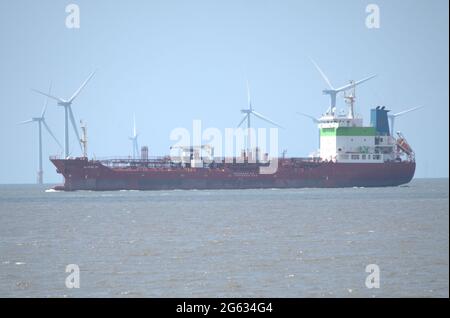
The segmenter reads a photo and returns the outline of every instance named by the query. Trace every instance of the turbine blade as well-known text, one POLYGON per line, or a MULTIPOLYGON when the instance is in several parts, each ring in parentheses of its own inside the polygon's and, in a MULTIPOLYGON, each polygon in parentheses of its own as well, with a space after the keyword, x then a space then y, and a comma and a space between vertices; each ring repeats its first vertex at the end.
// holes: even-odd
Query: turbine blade
POLYGON ((133 114, 133 137, 137 138, 135 137, 137 137, 136 125, 136 121, 135 114, 133 114))
POLYGON ((247 91, 248 103, 248 107, 251 111, 252 107, 251 98, 250 90, 249 81, 248 80, 246 81, 247 87, 247 91))
POLYGON ((347 90, 365 82, 377 76, 378 75, 374 75, 367 77, 361 80, 357 81, 353 83, 348 84, 339 88, 334 91, 338 92, 341 92, 347 90))
POLYGON ((25 124, 33 122, 33 120, 31 119, 24 121, 18 123, 18 125, 25 124))
POLYGON ((310 59, 311 61, 319 72, 329 87, 330 89, 334 90, 334 88, 326 75, 318 65, 311 57, 310 59))
POLYGON ((77 129, 76 123, 72 110, 71 106, 68 106, 69 110, 70 120, 72 125, 77 138, 77 140, 80 146, 80 147, 82 151, 82 147, 80 138, 79 133, 77 129))
POLYGON ((89 76, 75 92, 69 100, 69 103, 73 102, 73 101, 79 94, 82 90, 87 84, 89 81, 94 75, 96 71, 93 71, 89 76))
POLYGON ((414 111, 423 107, 424 106, 418 106, 420 107, 415 107, 410 109, 399 112, 392 115, 393 117, 397 117, 407 113, 410 112, 414 111))
POLYGON ((315 117, 301 112, 297 112, 297 114, 311 119, 314 123, 319 123, 320 121, 316 118, 315 117))
POLYGON ((237 127, 239 128, 245 121, 246 120, 248 115, 245 115, 240 122, 237 127))
MULTIPOLYGON (((48 105, 49 99, 49 97, 47 96, 43 109, 41 113, 41 118, 44 118, 46 110, 48 105)), ((51 93, 52 83, 50 83, 50 85, 48 93, 50 95, 51 93)))
POLYGON ((282 126, 266 117, 261 114, 258 113, 254 111, 253 111, 250 113, 261 119, 276 126, 280 128, 284 128, 282 126))
POLYGON ((62 99, 57 97, 43 92, 35 89, 32 89, 33 91, 45 96, 46 96, 55 100, 58 102, 65 103, 66 101, 62 99))
POLYGON ((56 137, 53 133, 50 128, 45 121, 46 120, 41 121, 43 122, 44 126, 45 127, 47 131, 58 145, 61 148, 59 149, 63 149, 62 145, 60 143, 56 137))

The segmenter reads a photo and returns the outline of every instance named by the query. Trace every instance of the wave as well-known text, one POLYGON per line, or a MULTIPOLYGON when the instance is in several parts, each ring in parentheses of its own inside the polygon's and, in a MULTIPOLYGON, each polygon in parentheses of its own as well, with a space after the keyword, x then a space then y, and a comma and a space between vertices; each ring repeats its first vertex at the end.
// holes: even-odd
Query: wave
POLYGON ((63 191, 53 189, 53 188, 49 189, 46 189, 45 192, 48 193, 54 193, 61 192, 63 191))

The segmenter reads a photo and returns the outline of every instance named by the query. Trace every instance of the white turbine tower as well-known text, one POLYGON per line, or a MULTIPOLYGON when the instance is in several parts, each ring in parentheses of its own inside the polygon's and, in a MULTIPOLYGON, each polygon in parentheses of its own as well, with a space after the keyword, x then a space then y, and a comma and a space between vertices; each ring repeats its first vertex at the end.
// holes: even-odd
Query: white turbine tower
POLYGON ((253 110, 252 102, 251 101, 250 90, 248 80, 247 82, 247 91, 248 103, 248 107, 247 109, 243 109, 242 108, 241 113, 245 114, 241 121, 240 122, 237 127, 240 127, 246 120, 247 122, 247 150, 251 152, 250 146, 251 148, 251 138, 250 134, 251 130, 251 115, 255 115, 254 116, 263 120, 280 128, 284 128, 283 127, 268 118, 257 112, 253 110))
POLYGON ((134 158, 135 160, 139 153, 138 140, 137 142, 138 135, 136 127, 136 124, 135 115, 133 115, 133 135, 130 137, 128 138, 132 141, 133 155, 133 160, 134 158))
POLYGON ((325 81, 329 88, 330 89, 327 89, 323 90, 323 94, 326 95, 330 95, 330 106, 328 110, 327 109, 327 113, 332 113, 330 114, 334 115, 336 106, 336 98, 338 93, 343 92, 367 81, 373 78, 378 75, 373 75, 365 78, 361 80, 353 82, 344 86, 337 88, 334 87, 331 83, 328 78, 315 61, 311 59, 311 61, 315 66, 325 81))
POLYGON ((398 117, 410 112, 414 111, 423 107, 421 106, 417 107, 416 107, 406 110, 393 114, 388 114, 388 117, 390 121, 390 132, 391 136, 393 136, 395 131, 394 128, 395 121, 396 117, 398 117))
POLYGON ((51 98, 57 101, 57 106, 63 106, 65 111, 65 135, 64 148, 65 158, 69 157, 70 152, 69 151, 69 116, 73 128, 77 138, 81 151, 82 147, 81 142, 74 115, 72 109, 72 104, 75 99, 93 76, 96 72, 94 70, 89 76, 82 84, 73 94, 69 99, 63 99, 43 92, 38 90, 33 89, 33 91, 51 98))
MULTIPOLYGON (((28 120, 24 121, 18 124, 25 124, 35 122, 39 123, 38 124, 39 152, 39 164, 37 180, 38 184, 43 184, 43 171, 42 148, 42 124, 44 127, 50 135, 55 141, 61 149, 63 148, 47 124, 45 120, 45 113, 47 108, 48 102, 48 98, 46 98, 46 100, 40 116, 41 117, 34 117, 28 120)), ((49 93, 50 94, 51 87, 50 86, 49 93)))

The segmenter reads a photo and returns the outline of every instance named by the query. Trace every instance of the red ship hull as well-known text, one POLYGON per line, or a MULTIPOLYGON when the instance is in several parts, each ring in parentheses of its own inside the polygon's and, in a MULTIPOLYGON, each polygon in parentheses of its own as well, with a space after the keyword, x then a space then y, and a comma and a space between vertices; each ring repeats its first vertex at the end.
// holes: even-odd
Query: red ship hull
POLYGON ((211 168, 154 168, 141 166, 114 168, 108 167, 101 162, 84 158, 74 159, 51 159, 58 172, 64 176, 65 184, 54 189, 69 191, 78 190, 96 190, 100 191, 115 190, 158 190, 181 189, 240 189, 263 188, 329 188, 352 187, 375 187, 396 186, 410 182, 414 176, 415 168, 415 162, 411 161, 376 163, 343 163, 310 161, 293 158, 289 159, 279 159, 278 168, 275 174, 259 174, 259 168, 257 164, 232 164, 211 168))

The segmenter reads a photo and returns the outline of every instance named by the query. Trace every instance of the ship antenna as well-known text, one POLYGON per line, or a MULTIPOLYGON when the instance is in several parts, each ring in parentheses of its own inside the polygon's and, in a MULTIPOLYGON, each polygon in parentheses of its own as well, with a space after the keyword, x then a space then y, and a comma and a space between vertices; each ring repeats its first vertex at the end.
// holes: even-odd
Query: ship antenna
POLYGON ((82 132, 82 136, 80 140, 81 144, 82 144, 83 152, 83 157, 86 158, 87 158, 87 146, 88 142, 87 135, 87 126, 81 119, 80 122, 82 132))
POLYGON ((344 98, 346 103, 349 104, 349 110, 348 117, 352 119, 355 118, 355 110, 354 105, 356 97, 356 85, 354 85, 354 81, 352 79, 350 82, 350 85, 352 85, 352 91, 348 96, 344 91, 344 98))

